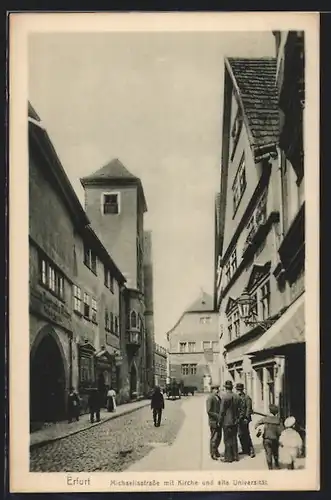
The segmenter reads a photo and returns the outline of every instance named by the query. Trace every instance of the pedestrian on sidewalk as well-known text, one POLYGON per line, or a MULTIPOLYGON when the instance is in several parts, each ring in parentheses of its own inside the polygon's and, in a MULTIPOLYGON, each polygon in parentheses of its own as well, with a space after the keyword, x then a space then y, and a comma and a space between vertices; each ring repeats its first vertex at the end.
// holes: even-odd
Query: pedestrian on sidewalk
POLYGON ((152 395, 151 400, 151 408, 153 412, 153 416, 154 426, 156 427, 160 427, 162 415, 162 412, 164 408, 164 398, 159 386, 156 386, 152 395))
POLYGON ((220 421, 223 429, 224 443, 225 449, 223 462, 227 462, 229 463, 239 460, 238 453, 238 440, 237 442, 238 434, 239 408, 239 399, 238 395, 233 393, 233 384, 231 380, 225 381, 225 393, 222 395, 220 413, 220 421))
POLYGON ((111 386, 108 392, 107 393, 107 411, 110 412, 116 411, 116 398, 115 400, 116 395, 116 391, 111 386))
POLYGON ((88 400, 88 403, 90 415, 90 422, 94 424, 94 419, 95 417, 97 422, 100 422, 101 396, 97 388, 91 388, 88 400))
POLYGON ((220 454, 218 450, 221 440, 222 435, 222 431, 220 423, 220 414, 221 400, 219 394, 219 385, 213 384, 211 387, 211 393, 208 398, 206 404, 206 408, 208 416, 209 421, 210 433, 210 455, 213 460, 217 460, 220 458, 220 454))
POLYGON ((282 432, 279 439, 279 458, 281 463, 288 469, 292 469, 292 470, 296 468, 297 459, 302 455, 303 447, 303 443, 302 439, 300 435, 295 429, 296 419, 292 415, 285 420, 284 425, 285 428, 282 432))
POLYGON ((71 423, 73 419, 74 419, 79 422, 80 408, 80 400, 78 395, 74 388, 75 387, 70 387, 70 390, 68 396, 68 406, 67 404, 68 412, 68 423, 71 423))
POLYGON ((237 383, 236 386, 237 393, 239 397, 239 415, 238 430, 239 440, 241 444, 242 454, 248 455, 252 458, 256 457, 254 448, 250 434, 249 425, 252 419, 253 410, 252 407, 252 400, 244 391, 244 384, 240 383, 237 383))
POLYGON ((279 442, 280 436, 283 430, 283 425, 278 414, 279 412, 277 406, 272 404, 269 407, 270 414, 264 417, 257 422, 255 426, 255 430, 259 427, 263 426, 263 432, 260 428, 257 434, 258 438, 262 433, 263 440, 263 444, 265 452, 268 469, 273 469, 273 463, 274 461, 275 468, 279 470, 279 442))

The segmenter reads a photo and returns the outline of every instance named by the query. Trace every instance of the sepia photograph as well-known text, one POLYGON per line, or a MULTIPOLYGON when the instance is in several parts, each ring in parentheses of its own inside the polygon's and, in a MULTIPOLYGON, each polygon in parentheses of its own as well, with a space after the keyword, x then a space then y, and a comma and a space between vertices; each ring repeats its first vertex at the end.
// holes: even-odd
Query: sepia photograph
MULTIPOLYGON (((307 336, 307 288, 306 230, 307 170, 316 166, 306 161, 307 37, 305 29, 282 29, 281 22, 278 29, 170 30, 30 30, 27 36, 25 69, 27 94, 21 97, 26 135, 26 194, 28 203, 21 216, 27 219, 26 295, 26 377, 27 409, 18 416, 27 429, 28 473, 63 473, 66 486, 90 487, 91 472, 120 473, 113 486, 129 473, 156 473, 186 471, 217 474, 212 488, 229 487, 228 472, 240 482, 241 474, 258 472, 261 486, 269 471, 279 484, 281 472, 291 475, 295 489, 299 470, 307 474, 307 382, 307 336)), ((312 395, 318 391, 316 370, 312 395)), ((164 486, 174 486, 170 477, 164 486)), ((39 482, 47 483, 47 474, 39 482)))

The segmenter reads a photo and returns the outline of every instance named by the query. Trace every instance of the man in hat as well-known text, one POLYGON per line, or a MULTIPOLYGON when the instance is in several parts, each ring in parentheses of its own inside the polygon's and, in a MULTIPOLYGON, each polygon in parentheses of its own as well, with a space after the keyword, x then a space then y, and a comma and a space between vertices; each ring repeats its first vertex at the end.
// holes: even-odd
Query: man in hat
POLYGON ((239 397, 233 393, 233 382, 229 380, 225 382, 225 392, 221 399, 220 418, 223 430, 225 450, 224 455, 224 462, 229 462, 238 461, 238 444, 237 439, 239 415, 239 397))
POLYGON ((219 395, 219 386, 214 383, 211 387, 211 393, 207 400, 206 407, 209 420, 210 434, 210 455, 213 460, 217 460, 220 458, 220 454, 218 450, 221 440, 220 410, 221 402, 219 395))
POLYGON ((252 419, 252 401, 250 397, 244 392, 244 385, 241 383, 237 383, 236 386, 237 394, 239 397, 239 411, 238 434, 242 449, 242 453, 246 455, 250 455, 251 459, 255 457, 255 452, 250 434, 249 425, 252 419))

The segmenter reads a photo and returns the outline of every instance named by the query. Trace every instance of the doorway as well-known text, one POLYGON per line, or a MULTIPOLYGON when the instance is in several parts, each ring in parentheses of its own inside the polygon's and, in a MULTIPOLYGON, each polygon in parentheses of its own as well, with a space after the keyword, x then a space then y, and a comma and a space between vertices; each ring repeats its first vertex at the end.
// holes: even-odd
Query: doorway
POLYGON ((30 362, 30 420, 36 422, 55 422, 65 418, 65 391, 66 387, 65 374, 65 370, 62 355, 54 337, 48 333, 41 341, 36 350, 30 362))

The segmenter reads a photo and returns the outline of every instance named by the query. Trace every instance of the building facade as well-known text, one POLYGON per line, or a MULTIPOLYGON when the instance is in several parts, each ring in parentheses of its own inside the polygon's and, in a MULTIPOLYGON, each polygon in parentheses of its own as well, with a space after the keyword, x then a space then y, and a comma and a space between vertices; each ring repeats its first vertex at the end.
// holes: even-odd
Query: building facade
POLYGON ((167 379, 167 350, 160 345, 154 342, 154 380, 155 385, 160 387, 162 389, 166 387, 167 379))
MULTIPOLYGON (((117 183, 119 161, 115 161, 115 178, 107 178, 106 186, 98 183, 96 188, 89 180, 85 183, 87 204, 99 234, 94 229, 89 218, 80 203, 61 164, 42 122, 30 103, 28 114, 29 132, 29 315, 30 321, 30 422, 56 421, 65 418, 68 391, 72 385, 78 390, 83 402, 83 411, 87 410, 88 389, 96 386, 105 398, 108 387, 114 387, 119 404, 144 395, 147 391, 146 336, 145 320, 143 252, 143 214, 146 209, 146 203, 140 181, 124 170, 130 181, 122 179, 117 183), (98 213, 92 199, 97 190, 100 195, 99 210, 105 210, 105 219, 98 220, 98 213), (123 273, 112 256, 111 245, 112 237, 116 243, 114 249, 117 259, 124 269, 123 273), (120 210, 122 222, 106 215, 116 215, 115 210, 120 210), (114 187, 117 193, 116 197, 112 198, 114 187), (102 196, 105 191, 112 197, 102 196), (121 256, 121 239, 123 251, 121 256)), ((152 373, 153 360, 149 369, 152 373)), ((152 312, 152 302, 148 308, 152 312)))
POLYGON ((219 354, 218 323, 218 315, 215 311, 213 305, 213 298, 204 292, 202 292, 200 297, 185 311, 171 330, 167 333, 167 337, 169 344, 168 352, 169 364, 169 377, 179 382, 183 381, 185 385, 196 386, 198 391, 209 391, 211 382, 219 383, 219 369, 218 358, 219 354))
POLYGON ((222 353, 220 360, 222 376, 243 382, 253 401, 255 412, 266 414, 270 403, 277 404, 283 417, 293 413, 303 429, 305 425, 305 342, 304 319, 304 200, 303 177, 302 111, 293 112, 293 107, 298 105, 299 89, 303 82, 302 63, 303 48, 301 36, 292 33, 295 40, 276 34, 283 41, 278 44, 277 58, 243 59, 225 59, 225 75, 222 158, 219 213, 216 230, 218 256, 215 276, 217 304, 220 317, 220 341, 222 353), (249 296, 251 318, 249 322, 243 321, 237 300, 244 293, 249 296), (298 72, 293 83, 293 74, 281 69, 295 67, 298 72))
POLYGON ((148 355, 148 349, 150 344, 149 336, 154 334, 146 329, 145 316, 146 310, 144 288, 144 213, 148 210, 143 189, 140 179, 131 174, 117 158, 90 175, 81 179, 85 192, 85 210, 97 235, 122 271, 127 281, 123 297, 123 315, 126 319, 125 329, 126 343, 125 348, 126 354, 124 363, 127 363, 127 369, 129 376, 130 397, 138 397, 147 393, 149 388, 148 374, 153 372, 153 357, 148 355))

